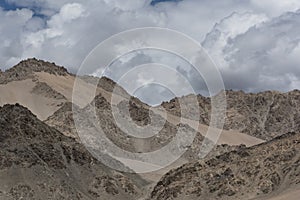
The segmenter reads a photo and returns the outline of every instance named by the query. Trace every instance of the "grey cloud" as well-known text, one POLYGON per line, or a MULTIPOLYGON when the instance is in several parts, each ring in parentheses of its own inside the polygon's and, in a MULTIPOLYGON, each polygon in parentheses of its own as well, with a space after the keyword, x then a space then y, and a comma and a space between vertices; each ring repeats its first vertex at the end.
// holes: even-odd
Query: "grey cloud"
MULTIPOLYGON (((256 0, 239 1, 235 0, 218 1, 204 0, 186 0, 175 3, 160 3, 152 7, 149 0, 76 0, 72 1, 66 0, 57 1, 49 0, 6 0, 22 7, 28 7, 29 9, 10 11, 0 10, 1 19, 0 24, 1 43, 5 45, 0 46, 0 66, 5 69, 28 57, 35 57, 55 62, 68 68, 71 72, 75 73, 83 60, 95 46, 112 35, 128 29, 149 26, 154 26, 170 28, 184 33, 200 42, 204 40, 203 44, 220 67, 227 88, 255 91, 270 89, 287 90, 294 88, 299 88, 299 34, 299 12, 292 12, 282 15, 285 11, 293 11, 300 7, 300 1, 288 0, 275 2, 271 0, 262 1, 256 0), (48 17, 42 18, 34 15, 33 7, 38 8, 39 12, 48 17), (215 26, 215 22, 220 22, 215 26)), ((207 91, 204 81, 194 71, 179 60, 166 56, 157 59, 153 53, 150 57, 141 54, 130 61, 131 65, 125 65, 120 71, 120 67, 107 73, 114 79, 123 73, 122 69, 128 69, 133 65, 154 60, 167 63, 186 76, 196 89, 196 92, 204 93, 207 91)), ((181 48, 180 43, 177 48, 181 48)))
POLYGON ((20 37, 21 34, 24 34, 24 30, 23 27, 27 25, 27 24, 32 18, 33 14, 31 10, 25 9, 18 10, 14 11, 5 11, 0 9, 0 19, 1 17, 0 26, 0 34, 1 32, 0 40, 1 44, 0 51, 0 65, 3 67, 7 68, 8 66, 6 65, 15 63, 18 58, 19 61, 19 59, 22 55, 23 51, 24 51, 22 43, 22 39, 20 37))
POLYGON ((219 60, 222 64, 221 69, 226 87, 233 89, 240 89, 255 92, 265 90, 277 90, 286 91, 300 87, 298 84, 300 79, 300 61, 298 57, 300 53, 299 49, 300 45, 300 11, 287 13, 281 16, 255 26, 250 27, 247 31, 230 39, 226 45, 222 47, 220 46, 223 55, 213 55, 214 59, 219 60))
MULTIPOLYGON (((37 57, 43 59, 54 61, 69 68, 74 72, 91 49, 99 43, 113 34, 133 28, 149 26, 155 26, 171 28, 185 33, 199 41, 203 40, 203 38, 215 22, 235 11, 241 12, 248 11, 254 11, 259 3, 252 3, 250 0, 241 2, 236 0, 218 1, 204 0, 202 1, 188 0, 181 1, 176 4, 170 3, 162 3, 152 7, 149 0, 80 0, 71 1, 67 0, 54 1, 50 0, 6 0, 21 7, 36 8, 40 14, 47 15, 47 18, 43 18, 44 22, 44 26, 42 30, 31 22, 31 31, 24 33, 18 30, 16 37, 20 40, 23 47, 20 51, 21 56, 15 58, 8 62, 7 59, 0 59, 1 66, 10 67, 21 59, 29 57, 37 57), (66 22, 66 21, 53 20, 63 13, 62 8, 76 4, 81 5, 87 14, 74 20, 66 22), (54 36, 53 32, 60 33, 54 36), (51 32, 52 37, 48 37, 51 32)), ((10 34, 0 33, 5 37, 10 38, 10 34)), ((27 25, 23 24, 20 28, 21 30, 27 25)), ((74 11, 69 10, 70 14, 74 11)))
MULTIPOLYGON (((167 82, 172 85, 173 88, 176 88, 176 91, 180 91, 181 95, 186 95, 191 93, 188 89, 183 87, 182 78, 184 78, 187 82, 193 89, 197 93, 203 93, 205 90, 207 95, 208 94, 206 86, 204 81, 195 69, 186 61, 180 57, 169 52, 163 51, 161 50, 147 49, 130 53, 122 57, 114 62, 104 71, 104 75, 111 78, 117 82, 130 71, 134 72, 135 68, 145 64, 154 63, 158 63, 167 66, 172 70, 177 71, 177 76, 172 76, 176 73, 171 73, 167 74, 162 72, 152 71, 152 76, 159 77, 167 82)), ((143 80, 138 80, 139 74, 135 72, 134 76, 141 87, 136 92, 131 94, 138 97, 144 101, 152 105, 160 104, 160 102, 168 100, 176 96, 169 88, 164 87, 168 85, 150 84, 149 85, 147 79, 143 80)), ((152 67, 150 65, 146 67, 152 67)))

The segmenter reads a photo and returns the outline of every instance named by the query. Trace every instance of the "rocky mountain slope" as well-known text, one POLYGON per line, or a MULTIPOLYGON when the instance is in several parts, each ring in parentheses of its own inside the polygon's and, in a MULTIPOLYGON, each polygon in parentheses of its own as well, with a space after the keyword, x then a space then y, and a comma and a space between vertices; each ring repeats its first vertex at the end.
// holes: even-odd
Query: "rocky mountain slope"
POLYGON ((29 78, 34 79, 34 72, 44 72, 56 75, 65 76, 69 74, 67 70, 64 67, 58 66, 54 63, 47 62, 42 60, 38 60, 34 58, 32 58, 20 62, 20 63, 13 67, 1 73, 0 78, 0 84, 6 84, 13 81, 19 81, 24 80, 29 78))
MULTIPOLYGON (((210 122, 210 98, 197 95, 200 109, 200 125, 190 117, 195 114, 193 109, 188 110, 189 115, 180 119, 180 110, 179 99, 189 104, 193 95, 177 98, 161 104, 169 112, 163 113, 159 107, 153 108, 128 94, 120 85, 105 77, 100 79, 88 76, 77 77, 63 68, 52 63, 34 59, 29 59, 0 74, 0 120, 0 199, 144 199, 259 199, 264 200, 270 196, 292 194, 298 194, 299 187, 299 139, 300 125, 300 91, 296 90, 287 93, 265 92, 255 94, 238 91, 226 91, 227 99, 227 117, 224 130, 216 145, 204 160, 199 160, 199 152, 210 122), (93 157, 87 149, 98 152, 107 147, 97 144, 97 131, 94 135, 89 132, 79 136, 74 122, 74 114, 83 113, 75 117, 89 131, 95 125, 89 118, 95 106, 96 123, 116 146, 133 153, 149 152, 161 149, 174 138, 178 130, 182 130, 186 135, 195 134, 194 142, 188 146, 183 142, 177 144, 180 149, 189 149, 177 162, 162 170, 140 175, 121 173, 109 168, 93 157), (134 123, 127 130, 132 133, 145 129, 156 134, 146 139, 138 138, 127 134, 116 122, 113 110, 120 118, 134 123), (82 95, 73 99, 73 88, 76 80, 82 95), (89 144, 84 147, 82 142, 87 139, 89 144), (112 98, 113 90, 116 95, 112 98)), ((137 166, 142 169, 152 168, 152 161, 144 157, 114 158, 100 153, 102 158, 112 160, 113 164, 132 172, 129 168, 137 166)), ((211 146, 210 135, 204 145, 211 146)), ((146 130, 139 133, 144 135, 146 130)))
POLYGON ((90 120, 94 119, 89 117, 93 110, 95 104, 96 113, 98 118, 97 122, 105 133, 108 138, 121 148, 127 151, 138 153, 139 152, 150 152, 159 149, 169 143, 176 134, 178 127, 186 131, 186 134, 194 133, 196 135, 195 142, 192 147, 193 151, 186 154, 190 159, 194 159, 197 155, 204 137, 198 132, 198 133, 193 129, 187 125, 181 124, 175 125, 170 123, 160 116, 156 115, 152 112, 152 116, 155 116, 150 119, 149 114, 149 110, 143 107, 144 105, 142 102, 138 101, 134 98, 130 101, 129 116, 124 113, 124 100, 117 105, 112 105, 100 94, 95 97, 94 101, 89 104, 85 108, 81 109, 71 103, 67 103, 63 106, 44 122, 54 127, 68 136, 75 138, 79 141, 80 139, 77 132, 73 117, 74 112, 80 112, 82 117, 79 122, 84 124, 86 129, 93 127, 93 124, 90 120), (152 137, 144 139, 140 139, 129 135, 120 128, 116 122, 112 110, 113 106, 121 115, 121 117, 130 121, 130 116, 136 125, 127 130, 137 130, 141 127, 146 126, 150 123, 152 118, 154 127, 152 126, 148 128, 149 132, 157 132, 157 134, 152 137), (77 111, 72 110, 72 106, 77 109, 77 111), (158 125, 160 124, 164 125, 161 127, 158 125))
POLYGON ((79 109, 75 104, 74 106, 71 102, 67 102, 63 104, 60 109, 59 109, 51 116, 47 118, 44 122, 50 126, 54 127, 66 136, 74 138, 78 141, 80 140, 78 137, 77 131, 75 125, 73 117, 73 107, 79 109))
POLYGON ((151 195, 151 199, 243 199, 253 199, 261 196, 265 196, 277 191, 283 191, 295 187, 300 187, 300 133, 293 132, 278 137, 269 142, 248 148, 242 148, 211 158, 200 161, 190 163, 168 173, 162 178, 154 189, 151 195))
MULTIPOLYGON (((300 90, 295 90, 290 92, 284 93, 272 91, 263 92, 255 94, 253 93, 246 93, 242 91, 226 91, 227 106, 226 119, 224 127, 227 130, 233 129, 265 140, 269 140, 287 132, 300 131, 300 90)), ((198 95, 197 98, 199 103, 200 117, 200 122, 208 125, 210 120, 210 113, 211 107, 209 98, 198 95)), ((176 98, 168 102, 164 102, 162 106, 175 115, 180 116, 180 111, 179 98, 176 98)), ((181 98, 180 100, 188 103, 192 95, 181 98)), ((193 114, 193 109, 188 112, 193 114)))
POLYGON ((114 88, 118 88, 115 91, 120 95, 125 97, 129 96, 124 89, 120 87, 110 79, 103 77, 101 79, 89 76, 76 76, 68 72, 64 67, 58 66, 53 63, 33 58, 22 61, 15 66, 5 71, 0 73, 0 93, 2 94, 0 98, 0 106, 7 104, 12 104, 19 103, 30 109, 40 120, 45 120, 52 115, 67 102, 72 102, 73 89, 76 78, 81 89, 86 92, 87 96, 91 95, 91 99, 79 99, 76 103, 79 107, 84 107, 93 100, 93 96, 94 92, 93 89, 95 85, 98 85, 96 93, 101 93, 108 98, 111 96, 111 92, 114 88))
MULTIPOLYGON (((112 105, 100 94, 95 97, 95 99, 88 105, 82 109, 71 103, 66 103, 57 111, 44 122, 54 127, 66 135, 74 138, 80 141, 74 121, 73 116, 74 112, 81 112, 83 117, 80 121, 86 125, 93 126, 91 122, 87 122, 91 112, 92 114, 95 104, 96 113, 101 127, 109 139, 123 149, 132 152, 149 152, 154 151, 163 147, 173 139, 179 129, 184 130, 186 134, 195 134, 194 143, 190 146, 191 148, 184 156, 185 159, 192 160, 199 158, 200 148, 205 137, 199 132, 198 132, 187 124, 180 123, 180 121, 176 122, 172 119, 171 123, 159 115, 154 113, 147 105, 137 99, 132 97, 126 106, 126 101, 122 101, 117 105, 112 105), (156 132, 155 136, 144 139, 140 139, 129 135, 118 125, 112 109, 116 109, 114 112, 118 112, 122 118, 128 121, 132 120, 135 125, 125 130, 130 132, 139 130, 139 127, 144 127, 153 124, 146 130, 151 133, 156 132), (127 106, 130 106, 127 114, 126 112, 127 106)), ((214 155, 225 151, 232 150, 238 146, 231 146, 233 147, 228 149, 229 145, 217 145, 214 155)))
POLYGON ((141 188, 146 182, 137 175, 131 174, 122 174, 107 167, 91 156, 84 146, 73 139, 65 136, 55 129, 50 127, 36 118, 29 110, 17 104, 18 105, 6 105, 0 109, 0 199, 26 199, 30 200, 37 199, 133 199, 138 198, 141 188))
MULTIPOLYGON (((35 59, 29 59, 21 62, 12 68, 0 74, 0 90, 1 94, 0 101, 0 105, 11 103, 19 103, 29 108, 40 119, 44 120, 54 114, 64 103, 72 101, 72 97, 73 87, 76 77, 68 72, 65 68, 58 66, 53 63, 35 59)), ((300 91, 297 90, 286 93, 274 92, 263 92, 255 94, 238 91, 226 91, 227 105, 227 119, 224 127, 227 131, 232 129, 246 134, 266 140, 271 139, 287 131, 299 131, 300 127, 300 91)), ((97 94, 102 94, 109 102, 113 90, 120 97, 118 102, 111 102, 117 104, 124 98, 130 99, 130 95, 113 81, 105 77, 100 79, 88 76, 81 76, 79 81, 80 87, 88 96, 93 93, 92 86, 97 84, 97 94)), ((210 111, 211 107, 209 98, 198 95, 197 98, 199 103, 200 119, 201 124, 208 125, 210 120, 210 111)), ((161 104, 169 112, 177 116, 180 115, 179 97, 161 104)), ((82 108, 92 101, 93 97, 89 99, 80 99, 75 103, 82 108)), ((189 105, 189 100, 194 95, 189 95, 180 99, 189 105)), ((192 115, 183 117, 189 118, 194 115, 194 109, 187 111, 192 115)))
MULTIPOLYGON (((8 79, 10 81, 4 84, 0 84, 0 105, 20 103, 22 105, 30 109, 40 120, 45 120, 51 116, 64 105, 69 102, 72 102, 81 108, 86 107, 92 101, 95 94, 95 85, 97 86, 95 95, 100 94, 112 105, 117 105, 125 99, 131 99, 130 95, 121 87, 113 81, 105 77, 99 79, 94 77, 86 76, 77 77, 67 72, 67 70, 59 66, 55 66, 51 63, 35 59, 29 59, 21 62, 12 68, 2 73, 3 77, 7 77, 2 80, 8 79), (75 79, 80 90, 84 93, 81 97, 73 99, 73 90, 75 79), (111 98, 113 90, 115 94, 114 99, 111 98)), ((222 134, 218 144, 231 144, 236 145, 245 144, 249 146, 263 142, 257 139, 235 131, 222 134)), ((201 126, 198 130, 197 122, 186 121, 184 122, 197 131, 205 135, 207 130, 207 126, 201 126)), ((176 126, 180 120, 175 117, 171 116, 168 121, 176 126)), ((149 108, 149 106, 140 102, 139 105, 144 105, 141 107, 149 108)), ((205 115, 209 115, 206 111, 205 115)), ((138 107, 137 111, 141 109, 138 107)), ((205 123, 206 122, 199 122, 205 124, 205 123)))

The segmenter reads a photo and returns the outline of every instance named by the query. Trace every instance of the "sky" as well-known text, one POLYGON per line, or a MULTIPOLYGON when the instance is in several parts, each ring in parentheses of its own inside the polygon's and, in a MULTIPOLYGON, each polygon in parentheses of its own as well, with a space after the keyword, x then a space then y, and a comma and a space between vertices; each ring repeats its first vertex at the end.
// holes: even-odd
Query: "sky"
MULTIPOLYGON (((267 90, 289 91, 295 89, 300 89, 300 0, 286 0, 282 1, 274 0, 226 0, 222 1, 206 0, 74 0, 62 0, 58 1, 48 0, 0 0, 0 61, 1 70, 6 70, 25 58, 34 57, 50 61, 66 67, 69 71, 76 73, 86 56, 101 42, 113 35, 133 28, 152 27, 168 28, 186 34, 203 46, 220 71, 226 89, 241 90, 248 92, 257 92, 267 90)), ((193 72, 188 65, 169 56, 169 60, 168 64, 172 66, 186 76, 194 85, 197 93, 205 92, 206 88, 201 78, 195 77, 193 72)), ((130 69, 134 63, 143 63, 148 60, 157 62, 166 59, 169 55, 162 54, 160 59, 155 57, 152 53, 140 52, 132 56, 124 65, 124 69, 130 69)), ((155 99, 145 91, 137 91, 137 95, 143 96, 144 100, 154 104, 172 97, 170 92, 160 88, 159 98, 155 99)), ((108 70, 107 75, 117 80, 121 67, 115 67, 115 71, 108 70)), ((159 90, 155 85, 150 93, 159 90)))

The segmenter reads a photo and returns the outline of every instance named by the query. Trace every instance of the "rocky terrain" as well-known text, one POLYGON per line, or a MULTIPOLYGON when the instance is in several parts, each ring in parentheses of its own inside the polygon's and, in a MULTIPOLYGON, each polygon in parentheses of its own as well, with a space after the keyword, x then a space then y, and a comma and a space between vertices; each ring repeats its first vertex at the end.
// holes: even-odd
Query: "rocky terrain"
POLYGON ((73 106, 75 110, 80 108, 75 105, 74 105, 70 102, 66 102, 68 103, 64 103, 62 107, 56 111, 53 115, 47 118, 44 122, 50 126, 54 127, 55 128, 65 135, 69 137, 75 138, 78 142, 79 140, 74 122, 73 115, 73 106))
POLYGON ((0 199, 26 199, 30 200, 37 199, 135 199, 145 183, 138 175, 130 174, 123 174, 108 168, 91 156, 84 146, 73 139, 65 136, 55 129, 50 127, 39 120, 27 109, 19 105, 6 105, 0 109, 0 183, 0 199))
MULTIPOLYGON (((40 120, 45 120, 66 103, 72 102, 72 94, 75 81, 77 79, 82 90, 89 94, 93 94, 93 88, 98 85, 98 89, 97 93, 104 93, 108 100, 111 96, 111 91, 116 88, 115 92, 125 97, 129 97, 126 91, 111 80, 105 77, 100 79, 95 77, 87 76, 76 76, 68 72, 64 67, 58 66, 52 63, 32 58, 20 62, 20 63, 4 72, 1 71, 0 76, 0 93, 2 94, 0 98, 0 106, 7 104, 12 104, 19 103, 30 109, 40 120)), ((84 107, 94 99, 85 99, 79 102, 76 102, 79 107, 84 107)))
MULTIPOLYGON (((81 109, 71 103, 66 103, 44 122, 49 125, 56 128, 67 136, 74 138, 79 141, 80 139, 77 132, 73 117, 73 112, 72 108, 78 110, 75 112, 81 112, 81 116, 87 116, 80 120, 87 126, 93 127, 92 122, 89 121, 89 113, 92 113, 95 105, 95 107, 100 126, 108 138, 121 148, 131 152, 148 152, 157 150, 169 143, 171 139, 175 136, 179 127, 185 130, 187 134, 193 132, 196 136, 194 143, 192 146, 193 153, 191 152, 187 153, 189 159, 194 159, 198 155, 202 141, 205 140, 203 136, 187 125, 181 124, 175 125, 166 121, 160 116, 152 113, 153 126, 149 127, 149 132, 158 132, 155 136, 144 139, 139 139, 129 135, 119 128, 112 113, 112 108, 110 104, 102 95, 97 95, 92 103, 88 105, 85 108, 81 109), (164 125, 159 128, 159 124, 164 125)), ((151 121, 149 114, 149 109, 147 109, 143 103, 134 98, 129 103, 129 115, 126 115, 125 111, 123 110, 125 106, 121 106, 126 102, 122 101, 119 105, 113 106, 119 112, 124 119, 131 118, 135 124, 131 129, 137 130, 139 125, 140 127, 147 126, 151 121)))
MULTIPOLYGON (((213 149, 204 159, 199 159, 205 154, 199 154, 201 147, 209 147, 213 144, 208 136, 204 141, 210 119, 211 106, 209 98, 198 95, 200 120, 196 121, 193 117, 198 113, 188 106, 186 114, 180 121, 180 100, 189 105, 195 96, 191 95, 174 99, 161 105, 169 112, 163 113, 160 107, 152 107, 131 96, 118 84, 106 77, 99 78, 88 76, 77 77, 63 68, 52 63, 34 59, 28 59, 0 74, 0 199, 135 199, 139 200, 146 199, 257 199, 263 200, 292 193, 296 197, 299 189, 299 170, 300 91, 296 90, 286 93, 275 92, 247 93, 240 91, 226 91, 227 105, 225 129, 213 149), (173 140, 179 130, 186 136, 195 135, 193 143, 187 146, 184 141, 175 144, 181 149, 187 150, 176 163, 156 172, 138 175, 134 173, 131 167, 139 166, 141 168, 151 167, 153 161, 137 155, 142 152, 150 152, 160 149, 173 140), (103 130, 107 138, 120 148, 136 154, 128 159, 113 158, 102 151, 114 152, 116 149, 106 149, 105 143, 99 143, 98 132, 93 129, 96 125, 103 130), (110 160, 114 165, 132 173, 122 173, 108 167, 95 158, 91 153, 99 154, 103 161, 110 160), (73 99, 73 87, 76 80, 83 95, 73 99), (139 138, 127 134, 128 132, 147 136, 148 132, 156 134, 148 138, 139 138), (79 134, 74 119, 79 121, 79 127, 83 127, 86 132, 79 134), (133 124, 123 127, 116 122, 122 119, 133 124), (112 99, 112 91, 116 95, 112 99)), ((171 148, 170 152, 175 154, 175 149, 171 148)), ((165 160, 169 158, 158 158, 165 160)))
MULTIPOLYGON (((27 109, 19 105, 7 105, 0 109, 0 136, 1 153, 0 174, 1 178, 0 191, 1 199, 37 199, 41 198, 62 199, 135 199, 142 194, 141 187, 147 183, 137 176, 119 173, 108 168, 92 157, 82 145, 71 138, 65 136, 53 128, 51 128, 39 120, 27 109)), ((300 134, 290 133, 266 143, 249 148, 242 146, 233 148, 224 146, 225 151, 217 155, 212 155, 202 161, 192 162, 169 172, 164 176, 151 193, 150 199, 198 199, 202 197, 206 199, 249 199, 262 195, 266 195, 278 190, 283 190, 291 186, 297 186, 300 182, 299 148, 300 140, 300 134)))
MULTIPOLYGON (((20 103, 29 108, 41 119, 45 120, 61 107, 64 103, 72 101, 72 88, 76 77, 64 68, 56 65, 53 63, 47 62, 33 58, 21 62, 12 68, 0 73, 0 90, 4 95, 0 100, 0 105, 7 103, 20 103), (5 93, 11 92, 11 87, 23 87, 30 84, 30 88, 24 88, 25 94, 29 89, 33 96, 29 98, 36 98, 36 96, 57 100, 52 102, 42 99, 41 104, 39 109, 24 100, 13 93, 6 97, 5 93), (47 104, 50 107, 47 113, 39 113, 39 110, 46 110, 47 104), (2 91, 1 87, 7 87, 7 90, 2 91), (33 83, 27 82, 32 80, 33 83)), ((295 90, 287 93, 283 93, 272 91, 257 93, 247 93, 240 91, 226 91, 227 105, 226 122, 224 126, 225 130, 236 130, 246 134, 266 140, 269 140, 285 132, 292 131, 299 131, 300 127, 300 118, 299 114, 300 110, 300 90, 295 90)), ((117 95, 123 98, 129 99, 130 95, 121 87, 113 81, 106 77, 99 78, 88 76, 82 76, 82 89, 91 94, 91 85, 97 85, 101 94, 110 102, 112 90, 117 95)), ((211 107, 210 102, 210 98, 199 95, 197 97, 199 104, 199 111, 200 117, 197 118, 201 124, 208 125, 210 120, 210 113, 211 107)), ((177 116, 180 116, 180 107, 179 100, 189 105, 194 95, 189 95, 184 97, 172 99, 171 101, 162 103, 162 106, 170 113, 177 116)), ((186 118, 191 118, 197 114, 192 106, 187 112, 189 116, 182 116, 186 118)), ((94 99, 90 99, 83 102, 78 102, 78 106, 84 107, 94 99)), ((120 102, 113 102, 117 104, 120 102)))
POLYGON ((66 96, 65 98, 64 96, 53 89, 46 83, 44 82, 37 82, 37 83, 34 87, 31 92, 35 94, 40 95, 47 98, 52 98, 62 100, 66 100, 66 96))
POLYGON ((4 72, 1 72, 0 77, 0 84, 6 84, 13 81, 17 81, 24 80, 29 78, 34 79, 33 73, 36 72, 46 72, 51 74, 65 76, 70 73, 63 67, 59 66, 58 66, 54 63, 47 62, 45 61, 32 58, 33 59, 28 59, 20 62, 20 63, 4 72))
POLYGON ((256 146, 248 148, 241 148, 221 155, 187 164, 175 170, 168 172, 158 183, 151 194, 151 199, 219 199, 253 199, 262 196, 269 195, 277 191, 283 191, 296 186, 300 188, 300 133, 288 133, 274 139, 269 142, 256 146))
MULTIPOLYGON (((227 106, 226 119, 224 127, 227 130, 233 129, 265 140, 269 140, 287 132, 300 131, 300 90, 295 90, 290 92, 284 93, 272 91, 263 92, 255 94, 253 93, 246 93, 242 91, 226 91, 227 106)), ((197 98, 199 103, 200 117, 200 122, 208 125, 210 120, 210 113, 211 107, 209 98, 198 95, 197 98)), ((176 98, 168 102, 164 102, 162 106, 175 115, 180 116, 180 110, 179 98, 176 98)), ((186 96, 181 99, 180 100, 189 103, 190 96, 186 96)), ((193 113, 193 110, 189 110, 188 113, 193 113)), ((183 117, 189 117, 188 115, 183 117)))

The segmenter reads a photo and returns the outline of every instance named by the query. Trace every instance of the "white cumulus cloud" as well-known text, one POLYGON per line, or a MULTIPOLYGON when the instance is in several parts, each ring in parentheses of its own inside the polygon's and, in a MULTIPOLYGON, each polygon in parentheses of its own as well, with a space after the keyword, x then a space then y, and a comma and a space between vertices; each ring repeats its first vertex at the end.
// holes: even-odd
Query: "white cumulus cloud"
MULTIPOLYGON (((299 15, 300 1, 294 0, 277 1, 273 0, 247 0, 243 1, 231 0, 220 1, 202 0, 185 0, 177 2, 164 2, 151 6, 151 0, 62 0, 58 1, 48 0, 6 0, 7 3, 11 3, 23 9, 9 10, 0 9, 0 39, 1 43, 0 52, 0 63, 1 69, 7 69, 20 61, 29 57, 35 57, 55 62, 66 67, 72 72, 76 72, 82 61, 95 46, 112 35, 128 29, 153 26, 170 28, 187 34, 203 45, 219 66, 227 88, 257 91, 268 89, 287 90, 299 87, 299 48, 299 15)), ((164 59, 174 61, 174 67, 194 81, 200 80, 194 77, 192 72, 185 69, 181 63, 170 57, 161 57, 164 59)), ((132 64, 137 60, 147 60, 154 61, 153 57, 143 57, 133 59, 132 64)), ((206 90, 201 81, 198 91, 206 90)), ((179 43, 177 48, 183 48, 179 43)))
POLYGON ((220 45, 219 40, 224 41, 222 35, 227 34, 220 31, 219 37, 213 38, 208 37, 204 44, 210 44, 213 59, 221 62, 220 66, 227 88, 237 89, 241 89, 249 91, 276 90, 280 90, 285 91, 295 89, 300 87, 299 83, 300 77, 300 61, 299 59, 300 51, 299 47, 300 43, 300 11, 296 12, 290 12, 278 17, 251 27, 243 33, 233 36, 224 45, 220 45), (216 50, 213 48, 221 48, 216 50))

